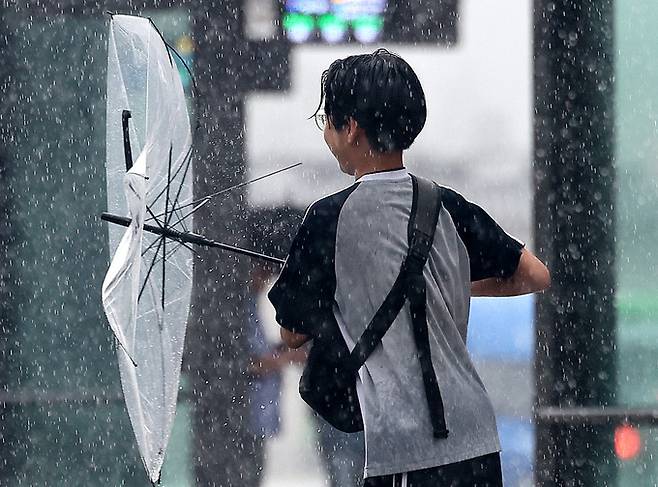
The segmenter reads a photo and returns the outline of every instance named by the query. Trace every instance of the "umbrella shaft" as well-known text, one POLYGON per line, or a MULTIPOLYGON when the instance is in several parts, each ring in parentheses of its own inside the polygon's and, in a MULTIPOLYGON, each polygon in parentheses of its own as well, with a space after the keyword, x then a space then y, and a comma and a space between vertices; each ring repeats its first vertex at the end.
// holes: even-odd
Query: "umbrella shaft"
MULTIPOLYGON (((238 247, 217 242, 197 234, 186 232, 182 232, 169 228, 144 224, 143 227, 144 231, 165 237, 178 242, 217 248, 278 264, 284 264, 285 260, 238 247)), ((130 225, 132 220, 129 218, 104 212, 100 215, 102 220, 115 224, 126 227, 130 225)))

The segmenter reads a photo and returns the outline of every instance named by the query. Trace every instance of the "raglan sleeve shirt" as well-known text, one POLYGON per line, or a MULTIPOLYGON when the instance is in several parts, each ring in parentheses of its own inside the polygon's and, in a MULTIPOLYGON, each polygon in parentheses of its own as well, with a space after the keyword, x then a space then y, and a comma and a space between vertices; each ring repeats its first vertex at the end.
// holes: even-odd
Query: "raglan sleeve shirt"
MULTIPOLYGON (((294 240, 283 268, 268 296, 276 311, 276 320, 283 327, 292 332, 317 337, 325 328, 329 330, 335 326, 333 307, 336 284, 334 247, 337 215, 330 205, 321 200, 310 207, 294 240)), ((444 207, 450 214, 458 234, 466 247, 469 256, 471 281, 495 277, 504 278, 512 276, 518 265, 524 244, 506 233, 485 210, 450 188, 443 187, 442 200, 444 207)))
MULTIPOLYGON (((446 368, 441 388, 451 435, 438 443, 428 429, 430 422, 424 400, 423 378, 417 375, 421 370, 415 361, 400 359, 417 353, 412 335, 399 326, 389 329, 388 347, 368 358, 360 385, 359 399, 366 427, 366 477, 434 467, 490 453, 499 450, 493 408, 470 360, 459 328, 468 316, 469 283, 462 280, 476 281, 492 277, 506 278, 515 274, 524 245, 505 232, 487 212, 452 189, 442 186, 441 197, 445 211, 440 216, 432 255, 439 259, 433 266, 427 289, 434 303, 444 303, 432 316, 437 319, 428 324, 437 328, 432 336, 437 363, 446 368), (458 291, 441 296, 440 279, 453 280, 458 291), (460 313, 454 318, 446 301, 453 299, 460 313)), ((404 233, 412 203, 412 181, 396 175, 396 179, 363 181, 352 186, 351 192, 341 192, 311 205, 293 242, 282 271, 268 296, 276 311, 277 322, 289 331, 318 338, 311 349, 323 354, 334 341, 337 332, 355 339, 390 289, 383 279, 392 276, 402 259, 406 238, 391 239, 385 229, 404 233), (365 264, 363 253, 380 244, 381 250, 365 264)), ((398 318, 411 327, 410 314, 398 318)))

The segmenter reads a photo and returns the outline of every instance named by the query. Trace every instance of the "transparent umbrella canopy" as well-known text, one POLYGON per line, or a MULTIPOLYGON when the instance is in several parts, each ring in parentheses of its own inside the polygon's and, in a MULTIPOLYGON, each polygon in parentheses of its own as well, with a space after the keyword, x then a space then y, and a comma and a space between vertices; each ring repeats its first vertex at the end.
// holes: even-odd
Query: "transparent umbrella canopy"
POLYGON ((158 481, 175 414, 184 341, 192 288, 192 252, 184 242, 175 242, 163 234, 144 232, 145 222, 159 229, 185 232, 191 224, 192 214, 183 219, 180 208, 192 201, 191 126, 184 93, 177 66, 163 38, 149 19, 123 15, 113 15, 110 24, 107 82, 107 162, 108 210, 115 215, 127 215, 126 228, 110 225, 109 239, 113 258, 102 288, 103 306, 118 343, 118 354, 124 397, 144 465, 152 482, 158 481))
POLYGON ((213 247, 280 264, 284 260, 211 240, 191 232, 193 214, 216 196, 300 165, 295 164, 194 200, 192 189, 192 139, 190 119, 182 83, 174 56, 179 56, 166 42, 150 19, 125 15, 115 15, 111 18, 108 53, 106 151, 108 210, 101 218, 110 222, 109 243, 113 257, 102 287, 103 308, 116 338, 124 397, 143 463, 152 483, 158 481, 175 415, 186 326, 192 293, 193 245, 213 247))

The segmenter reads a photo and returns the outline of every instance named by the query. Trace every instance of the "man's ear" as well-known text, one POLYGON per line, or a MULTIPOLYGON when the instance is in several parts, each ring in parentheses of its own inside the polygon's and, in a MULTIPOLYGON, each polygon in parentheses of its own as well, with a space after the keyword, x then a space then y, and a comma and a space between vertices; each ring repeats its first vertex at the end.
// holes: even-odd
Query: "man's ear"
POLYGON ((356 120, 350 117, 347 122, 346 126, 347 132, 347 140, 349 144, 356 145, 361 134, 363 130, 358 124, 356 120))

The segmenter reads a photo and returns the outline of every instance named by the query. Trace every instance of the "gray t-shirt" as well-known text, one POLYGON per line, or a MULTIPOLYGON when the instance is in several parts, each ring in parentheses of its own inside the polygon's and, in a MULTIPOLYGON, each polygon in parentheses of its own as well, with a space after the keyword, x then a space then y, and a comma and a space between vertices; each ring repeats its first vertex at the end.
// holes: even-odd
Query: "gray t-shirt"
MULTIPOLYGON (((378 346, 359 371, 357 388, 364 423, 366 450, 365 477, 379 476, 428 468, 462 461, 500 451, 493 409, 485 389, 468 355, 466 341, 471 281, 492 277, 506 277, 513 274, 518 264, 523 244, 505 233, 486 212, 451 189, 442 187, 442 203, 432 249, 424 269, 427 291, 427 313, 432 361, 439 384, 449 436, 444 439, 434 439, 408 305, 403 308, 378 346)), ((367 175, 345 190, 321 199, 311 206, 293 243, 285 266, 269 295, 277 313, 277 322, 292 331, 317 337, 324 332, 318 327, 335 326, 351 350, 392 287, 408 249, 407 232, 413 193, 411 178, 405 169, 367 175)))

